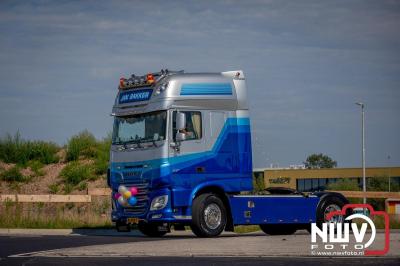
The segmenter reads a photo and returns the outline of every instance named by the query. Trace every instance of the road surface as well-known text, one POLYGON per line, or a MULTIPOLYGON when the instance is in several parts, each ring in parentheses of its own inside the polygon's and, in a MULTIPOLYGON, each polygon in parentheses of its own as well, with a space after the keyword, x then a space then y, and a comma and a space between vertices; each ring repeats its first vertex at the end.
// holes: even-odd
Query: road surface
MULTIPOLYGON (((137 263, 141 265, 228 265, 232 264, 245 265, 251 264, 258 265, 294 265, 300 263, 307 263, 307 265, 358 265, 400 265, 400 233, 391 233, 391 248, 388 256, 375 258, 357 257, 319 257, 310 255, 310 235, 302 231, 290 236, 268 236, 260 232, 245 234, 224 233, 220 238, 196 238, 189 232, 174 232, 162 238, 150 238, 144 237, 138 233, 128 234, 113 234, 106 236, 99 234, 78 234, 50 235, 34 233, 30 235, 28 230, 23 233, 0 233, 0 264, 9 265, 80 265, 84 264, 103 265, 121 265, 121 263, 137 263)), ((383 234, 379 233, 377 238, 382 239, 383 234)))

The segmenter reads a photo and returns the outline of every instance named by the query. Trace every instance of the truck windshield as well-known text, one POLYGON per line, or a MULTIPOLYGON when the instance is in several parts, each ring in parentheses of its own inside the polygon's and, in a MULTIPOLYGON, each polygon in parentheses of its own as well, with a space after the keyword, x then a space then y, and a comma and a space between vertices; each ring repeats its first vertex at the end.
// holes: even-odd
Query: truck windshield
POLYGON ((166 125, 167 111, 159 111, 155 112, 131 116, 115 117, 114 123, 113 134, 113 139, 112 137, 113 144, 117 144, 138 143, 160 141, 165 139, 166 129, 166 125))

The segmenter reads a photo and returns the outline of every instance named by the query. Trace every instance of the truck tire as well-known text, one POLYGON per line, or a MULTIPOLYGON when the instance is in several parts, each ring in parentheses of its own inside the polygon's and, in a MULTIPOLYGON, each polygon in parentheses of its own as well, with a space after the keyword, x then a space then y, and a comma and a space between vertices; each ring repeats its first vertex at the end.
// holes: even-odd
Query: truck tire
POLYGON ((139 223, 138 226, 139 231, 143 234, 150 237, 160 237, 164 236, 167 232, 168 231, 163 231, 159 230, 159 224, 153 223, 146 223, 142 222, 144 223, 139 223))
POLYGON ((224 229, 227 223, 227 212, 225 207, 221 199, 217 195, 210 193, 200 195, 193 200, 192 211, 192 221, 191 228, 194 234, 199 237, 214 237, 220 235, 224 229))
POLYGON ((319 228, 322 228, 322 224, 326 222, 332 223, 342 223, 342 225, 345 221, 345 217, 343 216, 333 216, 331 220, 327 221, 325 216, 330 212, 335 211, 341 210, 344 205, 348 203, 342 199, 338 197, 333 195, 330 195, 323 198, 318 206, 316 216, 316 223, 319 228))
POLYGON ((296 225, 288 224, 261 224, 260 227, 263 232, 269 235, 289 235, 294 234, 297 230, 297 229, 296 225))

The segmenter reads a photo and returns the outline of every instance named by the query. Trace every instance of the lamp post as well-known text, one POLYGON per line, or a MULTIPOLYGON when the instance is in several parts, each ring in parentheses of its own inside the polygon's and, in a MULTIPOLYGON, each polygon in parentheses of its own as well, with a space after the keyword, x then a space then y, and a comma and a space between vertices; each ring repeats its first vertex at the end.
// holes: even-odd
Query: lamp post
POLYGON ((365 197, 366 189, 366 179, 365 160, 365 124, 364 126, 365 116, 364 107, 365 107, 364 103, 358 102, 355 104, 358 105, 361 107, 362 115, 362 159, 363 177, 363 192, 364 194, 363 199, 363 203, 366 204, 366 195, 365 197))
POLYGON ((389 181, 388 185, 388 189, 390 193, 391 191, 391 175, 390 162, 390 158, 391 158, 389 154, 388 156, 388 176, 389 174, 388 183, 389 181))

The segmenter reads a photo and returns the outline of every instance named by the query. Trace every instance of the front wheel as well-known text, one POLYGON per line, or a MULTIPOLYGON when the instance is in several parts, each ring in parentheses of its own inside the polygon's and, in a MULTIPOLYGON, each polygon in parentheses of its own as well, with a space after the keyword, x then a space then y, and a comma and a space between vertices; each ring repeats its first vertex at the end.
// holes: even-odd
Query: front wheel
POLYGON ((150 237, 160 237, 164 236, 167 232, 165 229, 161 230, 159 224, 153 223, 139 223, 138 226, 139 231, 143 234, 150 237))
POLYGON ((192 221, 191 228, 194 234, 199 237, 214 237, 220 235, 224 229, 226 225, 227 221, 227 214, 226 209, 223 202, 216 194, 207 193, 199 196, 195 198, 193 202, 192 215, 192 221))

